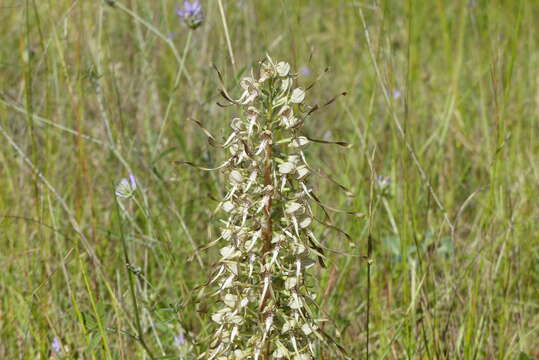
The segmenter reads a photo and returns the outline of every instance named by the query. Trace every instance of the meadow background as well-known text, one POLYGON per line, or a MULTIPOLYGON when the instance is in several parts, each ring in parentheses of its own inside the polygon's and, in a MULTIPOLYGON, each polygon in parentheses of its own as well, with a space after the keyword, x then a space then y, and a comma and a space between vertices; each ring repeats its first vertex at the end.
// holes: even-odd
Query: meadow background
POLYGON ((154 358, 186 359, 212 331, 206 312, 214 305, 193 289, 204 282, 216 257, 215 250, 198 249, 215 238, 217 219, 213 212, 224 182, 220 175, 177 165, 174 160, 188 160, 211 168, 224 156, 208 145, 204 135, 191 119, 198 120, 219 137, 227 136, 234 110, 219 108, 219 80, 212 63, 222 71, 227 88, 238 95, 238 79, 268 52, 276 60, 290 61, 305 87, 316 80, 307 101, 321 104, 343 92, 348 93, 316 113, 305 128, 311 137, 348 141, 353 147, 310 146, 310 160, 352 191, 348 196, 322 177, 313 179, 323 200, 333 206, 363 212, 363 217, 334 214, 334 223, 351 235, 352 241, 320 227, 316 233, 332 251, 326 251, 327 268, 315 270, 313 288, 318 295, 321 316, 333 319, 325 326, 354 359, 367 358, 367 337, 371 359, 531 359, 539 357, 539 56, 539 1, 466 0, 290 1, 279 0, 229 1, 202 1, 206 17, 201 27, 191 32, 175 14, 176 1, 3 0, 0 4, 0 359, 150 359, 138 338, 140 331, 154 358), (130 172, 138 178, 137 203, 127 202, 130 216, 121 218, 115 201, 114 186, 130 172), (378 176, 390 177, 389 185, 382 191, 378 176), (130 292, 130 277, 138 303, 135 309, 130 292))

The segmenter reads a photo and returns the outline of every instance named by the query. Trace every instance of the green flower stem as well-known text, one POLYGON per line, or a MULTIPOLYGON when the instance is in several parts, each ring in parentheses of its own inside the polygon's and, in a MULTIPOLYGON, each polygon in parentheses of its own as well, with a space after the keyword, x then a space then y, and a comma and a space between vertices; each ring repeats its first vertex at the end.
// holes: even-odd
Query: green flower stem
POLYGON ((185 61, 188 53, 190 49, 190 46, 193 30, 189 30, 186 41, 184 46, 183 53, 180 64, 180 67, 176 76, 169 100, 167 106, 165 113, 164 119, 161 125, 159 133, 157 138, 156 145, 155 149, 161 141, 162 136, 168 120, 172 106, 174 97, 173 94, 178 88, 180 80, 182 75, 185 71, 185 61))
POLYGON ((139 312, 134 280, 132 271, 130 269, 131 264, 129 258, 127 244, 125 237, 123 233, 123 228, 122 219, 120 213, 121 212, 120 207, 118 200, 115 200, 119 222, 120 236, 122 240, 122 248, 124 256, 124 259, 127 271, 130 295, 133 303, 136 331, 137 331, 137 340, 141 345, 149 356, 151 360, 155 360, 155 357, 147 344, 144 339, 143 334, 139 312))

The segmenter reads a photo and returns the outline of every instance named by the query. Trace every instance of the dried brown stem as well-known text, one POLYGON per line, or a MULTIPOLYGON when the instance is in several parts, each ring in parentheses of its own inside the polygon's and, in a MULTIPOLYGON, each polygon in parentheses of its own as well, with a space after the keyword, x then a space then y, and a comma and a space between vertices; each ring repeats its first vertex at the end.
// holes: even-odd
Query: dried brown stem
MULTIPOLYGON (((273 198, 272 163, 272 134, 269 130, 264 133, 267 143, 264 152, 264 186, 269 192, 269 198, 264 209, 265 216, 262 235, 263 244, 262 253, 263 260, 265 263, 266 256, 272 249, 273 226, 272 221, 272 202, 273 198)), ((260 305, 260 310, 262 322, 260 323, 264 324, 269 314, 265 313, 264 310, 270 297, 271 289, 271 283, 263 294, 260 305)), ((266 360, 270 358, 270 344, 268 341, 264 348, 263 359, 266 360)), ((267 272, 269 271, 266 267, 263 271, 267 272)), ((266 277, 271 275, 267 274, 263 275, 266 277)))
POLYGON ((264 228, 262 236, 263 240, 263 249, 262 253, 263 255, 270 251, 271 251, 272 229, 272 218, 271 213, 273 193, 273 189, 269 190, 273 184, 272 179, 272 165, 271 167, 272 159, 272 136, 270 132, 264 135, 267 137, 267 144, 265 149, 264 170, 264 185, 270 192, 270 196, 268 201, 264 209, 265 217, 265 221, 264 228))

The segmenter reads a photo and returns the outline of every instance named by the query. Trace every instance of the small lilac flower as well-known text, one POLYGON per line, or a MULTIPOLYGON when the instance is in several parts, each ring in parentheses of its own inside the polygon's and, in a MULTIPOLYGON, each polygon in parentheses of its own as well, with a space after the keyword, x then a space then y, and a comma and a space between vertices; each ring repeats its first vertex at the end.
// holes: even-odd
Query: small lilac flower
POLYGON ((393 97, 394 99, 398 99, 400 98, 402 94, 401 93, 398 89, 395 89, 393 92, 393 97))
POLYGON ((376 179, 376 182, 379 188, 383 191, 389 186, 391 182, 391 178, 383 175, 378 175, 376 179))
POLYGON ((300 67, 299 71, 301 75, 305 76, 309 76, 311 73, 310 69, 306 66, 301 66, 303 67, 300 67))
POLYGON ((136 182, 136 180, 133 174, 129 174, 128 178, 123 178, 117 186, 115 192, 116 196, 120 198, 128 198, 132 196, 135 191, 137 187, 136 182))
POLYGON ((184 20, 187 25, 192 29, 195 29, 203 23, 204 17, 201 4, 198 0, 194 0, 192 4, 189 0, 185 0, 182 9, 176 9, 177 15, 184 20))
POLYGON ((332 135, 331 131, 328 130, 324 132, 323 137, 326 140, 328 140, 331 136, 332 135))
POLYGON ((51 344, 51 347, 54 352, 58 354, 61 353, 62 349, 62 344, 61 346, 60 339, 56 336, 55 336, 51 344))
POLYGON ((174 337, 174 345, 178 346, 176 347, 181 347, 186 341, 184 336, 182 332, 174 337))

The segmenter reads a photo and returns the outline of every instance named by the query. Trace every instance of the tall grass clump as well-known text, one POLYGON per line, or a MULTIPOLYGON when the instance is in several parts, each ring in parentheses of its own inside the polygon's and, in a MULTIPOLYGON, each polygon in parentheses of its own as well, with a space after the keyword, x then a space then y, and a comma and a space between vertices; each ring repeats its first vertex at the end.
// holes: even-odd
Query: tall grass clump
POLYGON ((302 135, 301 128, 318 107, 305 104, 305 90, 296 86, 296 76, 287 62, 275 62, 268 56, 260 62, 258 74, 243 78, 240 83, 243 93, 235 100, 224 88, 221 92, 227 102, 224 106, 238 106, 241 112, 229 122, 232 132, 221 145, 208 132, 210 143, 223 149, 230 155, 218 168, 226 177, 226 193, 218 206, 224 215, 221 219, 220 236, 210 245, 220 245, 220 258, 211 273, 208 283, 219 303, 217 310, 210 315, 216 327, 209 347, 204 356, 209 359, 291 359, 302 360, 318 358, 321 346, 333 344, 332 339, 322 331, 317 317, 315 293, 310 289, 310 271, 316 264, 317 257, 323 265, 323 252, 311 227, 316 218, 312 206, 320 203, 308 181, 312 171, 304 152, 309 143, 317 141, 302 135))

